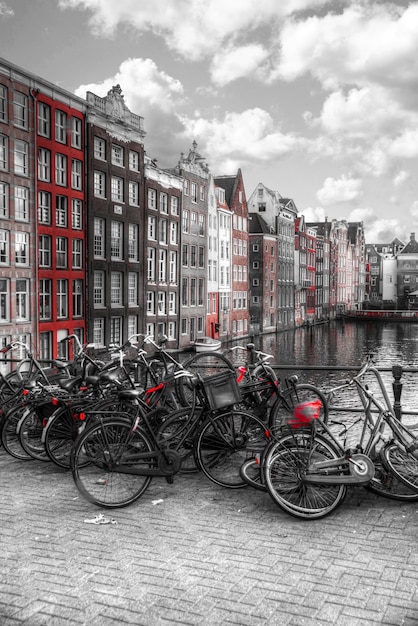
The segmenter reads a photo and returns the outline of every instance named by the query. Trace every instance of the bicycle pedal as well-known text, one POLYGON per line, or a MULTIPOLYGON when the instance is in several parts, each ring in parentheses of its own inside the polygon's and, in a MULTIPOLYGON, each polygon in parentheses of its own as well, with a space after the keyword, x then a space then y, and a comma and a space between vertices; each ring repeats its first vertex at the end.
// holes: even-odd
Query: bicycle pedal
POLYGON ((174 477, 172 476, 166 476, 165 478, 167 483, 169 484, 173 484, 174 482, 174 477))

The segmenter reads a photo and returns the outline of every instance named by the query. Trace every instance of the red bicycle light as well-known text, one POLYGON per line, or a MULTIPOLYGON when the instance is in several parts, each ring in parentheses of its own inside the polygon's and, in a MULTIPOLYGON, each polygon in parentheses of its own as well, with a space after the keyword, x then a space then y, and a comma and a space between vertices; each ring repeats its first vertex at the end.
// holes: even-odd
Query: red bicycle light
POLYGON ((25 396, 29 395, 30 391, 27 389, 23 389, 22 391, 22 395, 25 396))
POLYGON ((59 404, 59 400, 57 398, 53 397, 51 400, 51 404, 54 406, 58 406, 59 404))
POLYGON ((323 406, 321 400, 317 399, 318 400, 304 402, 296 406, 293 413, 293 417, 288 420, 287 423, 289 425, 293 428, 301 428, 306 426, 310 424, 316 419, 320 417, 321 410, 323 406))

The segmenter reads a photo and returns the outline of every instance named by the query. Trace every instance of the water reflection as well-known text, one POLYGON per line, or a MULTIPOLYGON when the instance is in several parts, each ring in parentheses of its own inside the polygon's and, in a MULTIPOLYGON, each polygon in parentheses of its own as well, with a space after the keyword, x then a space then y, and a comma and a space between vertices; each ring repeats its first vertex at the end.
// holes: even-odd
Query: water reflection
POLYGON ((319 325, 308 328, 302 328, 278 334, 255 338, 256 346, 265 351, 274 354, 274 362, 283 365, 359 366, 367 354, 371 352, 375 353, 377 357, 377 365, 381 367, 390 367, 398 363, 404 367, 418 367, 418 325, 412 324, 396 324, 341 322, 336 321, 329 324, 319 325))

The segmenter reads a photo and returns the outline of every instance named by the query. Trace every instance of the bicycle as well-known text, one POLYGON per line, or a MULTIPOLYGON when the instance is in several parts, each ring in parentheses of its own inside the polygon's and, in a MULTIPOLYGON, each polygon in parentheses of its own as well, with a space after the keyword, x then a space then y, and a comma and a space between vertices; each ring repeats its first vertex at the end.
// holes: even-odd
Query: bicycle
MULTIPOLYGON (((171 481, 181 468, 183 436, 181 441, 153 427, 152 420, 155 411, 145 412, 138 401, 139 392, 127 389, 124 393, 126 398, 130 397, 137 407, 137 414, 132 422, 132 416, 113 418, 97 416, 98 421, 83 432, 77 440, 72 450, 71 461, 72 474, 76 485, 82 495, 95 504, 110 508, 126 506, 137 500, 144 493, 153 476, 162 476, 171 481)), ((194 453, 198 467, 213 482, 224 487, 239 488, 247 486, 239 475, 239 468, 247 455, 260 448, 266 439, 265 424, 252 414, 236 410, 233 406, 240 398, 234 375, 227 378, 213 377, 204 381, 196 380, 197 391, 206 397, 204 404, 196 407, 198 417, 190 422, 185 433, 185 440, 193 433, 194 453)))
POLYGON ((347 384, 356 388, 363 402, 363 411, 350 425, 342 424, 342 431, 336 434, 332 432, 332 424, 328 425, 320 418, 320 407, 314 403, 305 403, 299 406, 292 417, 261 454, 259 467, 261 476, 258 482, 265 486, 277 505, 291 515, 303 519, 320 519, 330 514, 342 503, 346 495, 348 486, 366 486, 380 495, 394 498, 396 486, 401 486, 396 494, 396 500, 418 501, 418 438, 396 418, 381 376, 368 358, 358 372, 347 384), (366 374, 371 375, 380 389, 383 400, 376 397, 362 380, 366 374), (360 434, 354 447, 346 448, 347 435, 358 423, 361 427, 360 434), (395 482, 384 483, 394 478, 395 482), (381 466, 385 469, 382 475, 381 466))

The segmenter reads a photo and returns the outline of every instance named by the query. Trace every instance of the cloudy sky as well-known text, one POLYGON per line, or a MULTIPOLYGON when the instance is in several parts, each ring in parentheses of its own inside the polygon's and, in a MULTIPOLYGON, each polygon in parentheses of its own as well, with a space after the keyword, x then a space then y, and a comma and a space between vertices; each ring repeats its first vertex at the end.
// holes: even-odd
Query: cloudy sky
POLYGON ((293 200, 308 221, 336 218, 364 222, 367 242, 386 242, 397 236, 407 243, 410 233, 418 230, 418 1, 345 0, 0 0, 0 56, 84 98, 87 90, 103 96, 114 84, 120 84, 129 109, 144 117, 147 153, 158 160, 160 167, 173 167, 195 139, 214 175, 234 174, 241 167, 248 198, 259 182, 293 200))

